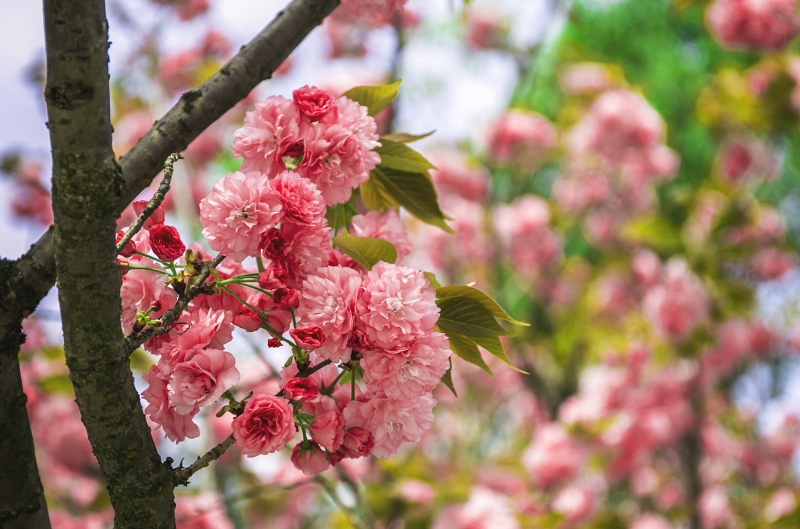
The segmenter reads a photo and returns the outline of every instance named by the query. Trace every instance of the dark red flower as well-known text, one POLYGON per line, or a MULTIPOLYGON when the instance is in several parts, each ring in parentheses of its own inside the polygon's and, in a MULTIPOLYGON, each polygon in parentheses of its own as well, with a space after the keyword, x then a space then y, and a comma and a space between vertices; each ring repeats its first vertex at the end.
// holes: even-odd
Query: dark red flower
POLYGON ((154 224, 149 230, 149 239, 151 247, 156 256, 160 259, 167 262, 171 262, 183 255, 185 251, 185 247, 176 228, 162 224, 154 224))

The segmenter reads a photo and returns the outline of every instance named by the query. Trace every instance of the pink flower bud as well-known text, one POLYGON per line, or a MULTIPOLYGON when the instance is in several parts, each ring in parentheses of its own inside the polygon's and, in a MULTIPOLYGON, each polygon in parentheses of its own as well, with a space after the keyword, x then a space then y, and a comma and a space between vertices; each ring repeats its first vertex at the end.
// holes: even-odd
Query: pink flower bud
MULTIPOLYGON (((142 228, 149 230, 154 224, 163 224, 165 217, 164 207, 160 204, 156 209, 144 223, 142 228)), ((132 202, 132 206, 137 217, 141 215, 148 202, 148 201, 142 200, 132 202)))
POLYGON ((315 324, 314 324, 303 327, 300 327, 290 330, 289 334, 295 341, 298 346, 308 350, 313 350, 318 348, 325 344, 326 340, 326 336, 321 327, 315 324))
POLYGON ((271 266, 260 272, 258 279, 258 283, 260 287, 266 290, 271 290, 279 288, 285 288, 288 277, 288 272, 284 269, 273 266, 271 266))
POLYGON ((178 231, 174 227, 165 225, 162 223, 153 225, 149 231, 149 239, 151 247, 153 251, 159 259, 167 262, 171 262, 182 256, 185 250, 185 245, 181 240, 178 231))
POLYGON ((357 458, 370 455, 374 448, 374 435, 369 431, 360 427, 354 427, 345 431, 339 451, 344 454, 348 458, 357 458))
POLYGON ((295 104, 301 113, 313 121, 317 121, 334 107, 332 95, 325 91, 314 87, 306 86, 298 89, 293 92, 293 99, 295 104))
POLYGON ((276 307, 287 310, 299 307, 299 296, 296 290, 288 288, 279 288, 274 291, 272 300, 276 307))
MULTIPOLYGON (((119 255, 123 257, 130 257, 135 254, 136 250, 136 246, 132 239, 125 246, 122 250, 119 255)), ((115 242, 119 243, 126 233, 122 230, 117 233, 115 242)))
POLYGON ((305 441, 296 445, 292 451, 290 458, 296 468, 308 476, 313 476, 330 468, 331 464, 327 459, 325 453, 316 443, 305 441))
POLYGON ((243 329, 248 332, 253 332, 259 329, 262 323, 262 321, 258 314, 252 309, 248 307, 241 306, 233 320, 233 324, 243 329))
POLYGON ((243 414, 234 419, 232 425, 233 435, 236 441, 237 446, 242 454, 250 457, 274 452, 280 449, 290 441, 296 432, 292 407, 286 400, 272 395, 257 393, 246 403, 243 414))
MULTIPOLYGON (((287 381, 283 389, 285 398, 293 402, 308 401, 313 401, 317 399, 319 395, 319 391, 315 383, 308 378, 293 377, 287 381)), ((278 339, 272 339, 269 341, 276 340, 278 339)), ((277 344, 280 344, 279 339, 277 344)))
POLYGON ((330 452, 338 449, 342 445, 344 434, 344 418, 341 412, 337 410, 329 410, 317 416, 310 429, 313 440, 330 452))
POLYGON ((280 339, 276 338, 270 338, 268 341, 268 347, 271 348, 276 348, 281 347, 281 343, 280 339))

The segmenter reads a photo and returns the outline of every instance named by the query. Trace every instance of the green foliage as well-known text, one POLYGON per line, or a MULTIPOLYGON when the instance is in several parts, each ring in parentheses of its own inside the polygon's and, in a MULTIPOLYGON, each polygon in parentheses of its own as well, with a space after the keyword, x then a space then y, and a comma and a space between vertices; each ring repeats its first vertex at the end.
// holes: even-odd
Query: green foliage
POLYGON ((382 239, 361 237, 354 237, 345 229, 342 235, 332 239, 337 248, 352 258, 354 261, 367 270, 371 270, 374 265, 381 261, 394 264, 397 259, 397 251, 393 244, 382 239))
POLYGON ((403 143, 392 141, 383 137, 381 140, 382 146, 375 150, 381 157, 380 167, 388 169, 394 169, 402 171, 424 173, 431 169, 437 169, 432 164, 419 153, 403 143))
POLYGON ((452 286, 437 288, 436 291, 437 297, 442 298, 457 296, 463 296, 474 300, 478 302, 490 312, 493 317, 521 326, 529 326, 529 324, 514 319, 491 297, 480 290, 470 286, 462 285, 460 286, 452 286))
POLYGON ((432 131, 425 133, 416 135, 407 133, 396 133, 388 134, 380 138, 382 143, 385 140, 389 140, 394 142, 407 143, 411 143, 427 137, 433 134, 436 131, 432 131))
POLYGON ((430 178, 425 172, 410 172, 384 167, 380 165, 372 171, 370 179, 365 191, 362 183, 362 197, 366 196, 365 202, 367 206, 382 204, 384 206, 373 209, 382 209, 396 203, 404 208, 411 214, 424 222, 441 228, 449 233, 453 233, 452 229, 445 223, 446 218, 439 207, 437 194, 430 178))
POLYGON ((362 105, 367 107, 369 116, 374 116, 389 106, 396 97, 402 80, 399 80, 389 85, 373 86, 361 86, 352 88, 342 95, 362 105))

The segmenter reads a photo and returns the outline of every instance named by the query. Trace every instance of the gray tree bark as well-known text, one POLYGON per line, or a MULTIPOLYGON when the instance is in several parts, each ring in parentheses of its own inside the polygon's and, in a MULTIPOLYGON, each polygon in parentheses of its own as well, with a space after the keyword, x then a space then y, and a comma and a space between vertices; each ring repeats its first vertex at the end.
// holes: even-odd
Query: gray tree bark
POLYGON ((147 425, 124 348, 120 322, 121 308, 119 294, 121 283, 120 268, 116 260, 116 207, 123 188, 122 175, 112 149, 111 137, 107 25, 103 0, 44 0, 47 59, 47 83, 45 88, 53 161, 54 246, 66 359, 78 406, 94 452, 107 483, 117 528, 168 529, 175 527, 172 471, 162 464, 147 425))

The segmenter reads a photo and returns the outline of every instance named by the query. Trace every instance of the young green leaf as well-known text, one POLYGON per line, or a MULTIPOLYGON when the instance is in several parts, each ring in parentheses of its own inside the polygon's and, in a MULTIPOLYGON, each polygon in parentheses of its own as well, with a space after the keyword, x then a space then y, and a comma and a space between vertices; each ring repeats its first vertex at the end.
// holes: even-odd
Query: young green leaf
POLYGON ((434 274, 430 272, 424 272, 425 277, 430 281, 431 287, 435 290, 436 290, 442 287, 441 286, 437 280, 434 274))
POLYGON ((342 95, 362 105, 367 107, 369 116, 374 116, 387 107, 397 96, 399 86, 403 80, 399 80, 389 85, 371 86, 361 86, 352 88, 342 95))
POLYGON ((528 373, 518 368, 512 364, 506 355, 499 338, 495 337, 467 337, 477 345, 481 347, 502 361, 511 368, 523 374, 528 375, 528 373))
POLYGON ((381 161, 378 167, 383 169, 387 168, 410 172, 425 172, 430 169, 437 169, 430 162, 419 153, 402 143, 389 140, 384 137, 381 140, 382 145, 375 150, 381 157, 381 161))
POLYGON ((449 233, 455 233, 445 222, 446 218, 439 206, 436 191, 430 179, 426 173, 414 172, 409 172, 385 168, 377 168, 372 171, 371 178, 375 178, 384 187, 391 197, 411 214, 424 222, 441 228, 449 233))
POLYGON ((499 325, 490 311, 483 306, 479 301, 463 296, 456 296, 444 298, 438 298, 436 302, 440 309, 440 316, 437 324, 447 332, 454 332, 473 337, 483 337, 514 336, 499 325))
POLYGON ((496 318, 521 326, 528 326, 530 324, 513 319, 495 300, 485 293, 476 288, 464 285, 450 286, 438 288, 436 292, 438 298, 443 298, 457 296, 467 297, 475 300, 479 302, 496 318))
POLYGON ((432 135, 436 130, 426 133, 417 135, 406 133, 394 133, 385 135, 381 137, 381 142, 385 139, 397 142, 404 143, 411 143, 432 135))
POLYGON ((469 339, 465 336, 455 332, 446 332, 449 339, 451 350, 458 356, 464 360, 480 367, 486 371, 489 375, 494 376, 491 369, 482 358, 477 346, 469 339))
POLYGON ((377 210, 383 212, 389 207, 393 207, 399 209, 399 205, 392 197, 378 178, 372 174, 370 179, 360 185, 359 190, 361 198, 365 205, 370 210, 377 210))
POLYGON ((397 259, 397 249, 390 243, 381 239, 354 237, 345 229, 342 235, 332 239, 337 248, 349 256, 357 263, 366 269, 371 270, 374 265, 380 261, 384 261, 388 263, 395 263, 397 259))
POLYGON ((455 397, 458 397, 457 393, 453 384, 451 373, 452 371, 452 358, 449 358, 449 367, 446 372, 443 376, 441 380, 444 385, 452 392, 455 397))

